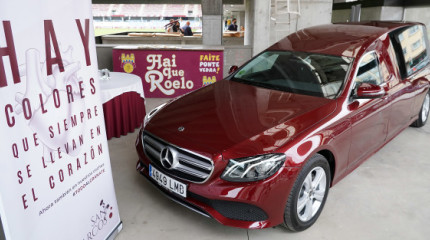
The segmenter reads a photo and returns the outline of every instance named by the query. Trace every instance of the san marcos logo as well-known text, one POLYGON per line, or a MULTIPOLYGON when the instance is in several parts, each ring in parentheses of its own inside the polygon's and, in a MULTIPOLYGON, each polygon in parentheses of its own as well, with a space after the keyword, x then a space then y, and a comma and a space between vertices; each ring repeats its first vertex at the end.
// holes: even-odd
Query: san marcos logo
POLYGON ((99 232, 103 230, 106 225, 107 225, 109 220, 112 219, 113 215, 113 206, 101 199, 100 204, 99 203, 100 208, 90 219, 90 225, 89 230, 86 235, 83 239, 88 240, 96 238, 99 232))

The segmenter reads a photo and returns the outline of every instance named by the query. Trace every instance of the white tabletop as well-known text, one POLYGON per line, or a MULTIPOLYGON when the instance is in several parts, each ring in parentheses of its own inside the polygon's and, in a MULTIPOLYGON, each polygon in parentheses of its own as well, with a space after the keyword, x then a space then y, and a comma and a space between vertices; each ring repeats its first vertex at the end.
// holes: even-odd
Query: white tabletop
POLYGON ((119 72, 110 72, 109 80, 100 80, 101 94, 102 102, 105 103, 117 96, 121 95, 122 93, 129 92, 135 92, 139 94, 144 99, 143 85, 140 77, 136 75, 132 74, 125 73, 119 72))

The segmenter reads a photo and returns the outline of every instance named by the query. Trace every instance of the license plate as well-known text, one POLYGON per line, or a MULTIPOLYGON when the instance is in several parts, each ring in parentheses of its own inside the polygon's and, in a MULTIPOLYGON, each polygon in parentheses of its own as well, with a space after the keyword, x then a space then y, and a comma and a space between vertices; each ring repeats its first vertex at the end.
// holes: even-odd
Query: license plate
POLYGON ((187 185, 180 182, 166 175, 155 168, 150 164, 149 167, 149 174, 152 179, 153 179, 161 186, 172 192, 177 194, 185 198, 187 193, 187 185))

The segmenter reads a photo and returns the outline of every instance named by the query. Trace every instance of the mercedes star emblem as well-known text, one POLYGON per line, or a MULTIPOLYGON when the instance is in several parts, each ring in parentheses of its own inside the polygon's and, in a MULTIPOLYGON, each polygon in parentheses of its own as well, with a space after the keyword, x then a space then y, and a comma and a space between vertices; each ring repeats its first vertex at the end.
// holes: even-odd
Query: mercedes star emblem
POLYGON ((174 169, 178 163, 176 150, 173 149, 169 147, 164 147, 160 153, 160 161, 163 167, 167 169, 174 169))

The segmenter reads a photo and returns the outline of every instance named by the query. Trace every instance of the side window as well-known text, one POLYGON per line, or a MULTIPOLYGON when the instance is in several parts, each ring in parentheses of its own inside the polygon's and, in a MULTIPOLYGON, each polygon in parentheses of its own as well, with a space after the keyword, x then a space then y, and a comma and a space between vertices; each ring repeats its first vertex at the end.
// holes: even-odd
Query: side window
POLYGON ((404 63, 404 66, 400 67, 402 73, 402 77, 404 78, 414 73, 424 67, 429 61, 427 41, 426 36, 426 32, 424 26, 420 25, 415 25, 394 32, 391 37, 397 47, 396 53, 399 63, 404 63))
POLYGON ((372 84, 379 85, 383 83, 383 80, 381 76, 378 59, 376 54, 374 53, 369 53, 371 54, 366 54, 361 60, 355 81, 357 85, 363 83, 367 83, 372 84))

